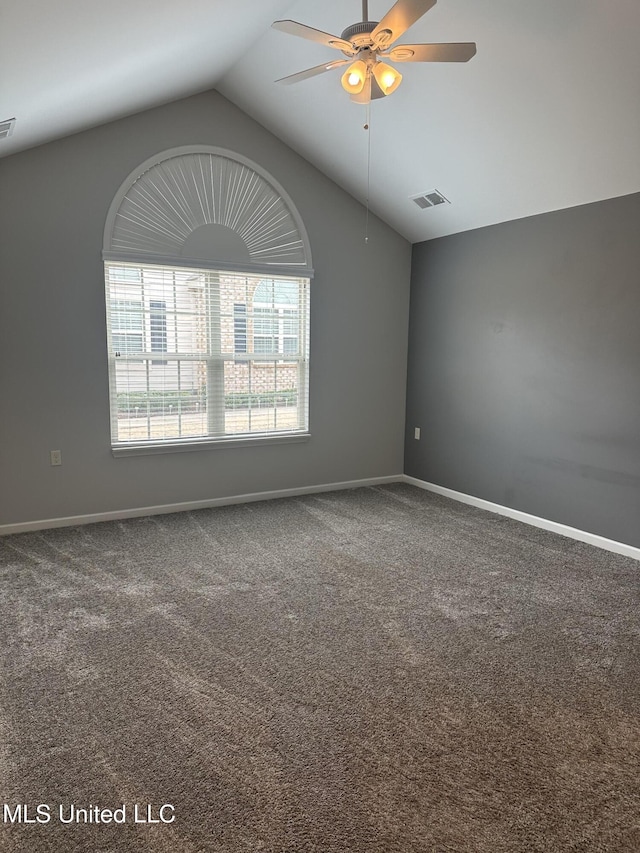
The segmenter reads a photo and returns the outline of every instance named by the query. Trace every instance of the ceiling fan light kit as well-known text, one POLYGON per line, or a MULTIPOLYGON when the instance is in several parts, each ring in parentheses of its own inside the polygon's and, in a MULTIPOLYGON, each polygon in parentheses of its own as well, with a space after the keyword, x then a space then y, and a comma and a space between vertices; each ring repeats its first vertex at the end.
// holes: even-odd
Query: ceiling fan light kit
POLYGON ((396 90, 402 81, 402 76, 398 71, 388 64, 378 61, 373 67, 373 73, 378 84, 385 95, 390 95, 396 90))
POLYGON ((348 59, 323 64, 275 81, 287 84, 301 81, 338 67, 350 65, 341 77, 342 86, 355 102, 367 104, 373 99, 389 95, 396 91, 402 81, 402 74, 381 58, 396 62, 466 62, 476 54, 476 43, 394 45, 395 41, 435 4, 437 0, 398 0, 380 22, 368 21, 368 0, 363 0, 362 7, 363 21, 351 25, 345 29, 339 37, 291 20, 276 21, 272 25, 275 29, 313 41, 341 51, 348 59))
POLYGON ((364 60, 357 60, 346 70, 342 76, 341 81, 343 87, 346 92, 351 95, 359 95, 364 88, 369 70, 364 60))

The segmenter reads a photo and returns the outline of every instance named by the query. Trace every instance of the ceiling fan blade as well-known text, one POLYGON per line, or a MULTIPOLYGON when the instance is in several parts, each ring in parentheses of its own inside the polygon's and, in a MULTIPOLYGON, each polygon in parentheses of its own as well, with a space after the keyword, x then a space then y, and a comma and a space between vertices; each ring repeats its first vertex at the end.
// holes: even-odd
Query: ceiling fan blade
POLYGON ((284 20, 280 21, 275 21, 271 27, 283 32, 310 40, 337 49, 347 51, 351 55, 355 55, 356 52, 350 43, 338 37, 291 20, 284 20))
POLYGON ((345 59, 341 60, 337 60, 319 65, 286 77, 278 79, 275 82, 287 85, 295 83, 318 75, 333 69, 350 63, 351 59, 345 59))
POLYGON ((383 57, 387 57, 394 62, 467 62, 476 54, 476 43, 445 43, 443 44, 433 44, 397 45, 387 52, 378 54, 383 57))
POLYGON ((436 0, 398 0, 395 4, 387 13, 373 31, 371 37, 375 45, 379 47, 386 47, 397 39, 421 17, 435 5, 436 0))

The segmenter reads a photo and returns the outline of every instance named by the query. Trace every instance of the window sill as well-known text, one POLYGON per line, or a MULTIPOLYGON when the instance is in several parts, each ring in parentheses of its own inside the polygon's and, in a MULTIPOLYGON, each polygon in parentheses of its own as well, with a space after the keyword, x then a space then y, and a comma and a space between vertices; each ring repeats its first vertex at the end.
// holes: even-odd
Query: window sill
POLYGON ((252 446, 261 446, 307 442, 311 437, 310 433, 293 433, 273 435, 265 435, 255 434, 240 438, 236 437, 215 439, 191 439, 171 441, 120 444, 112 446, 113 457, 162 454, 189 451, 236 448, 252 446))

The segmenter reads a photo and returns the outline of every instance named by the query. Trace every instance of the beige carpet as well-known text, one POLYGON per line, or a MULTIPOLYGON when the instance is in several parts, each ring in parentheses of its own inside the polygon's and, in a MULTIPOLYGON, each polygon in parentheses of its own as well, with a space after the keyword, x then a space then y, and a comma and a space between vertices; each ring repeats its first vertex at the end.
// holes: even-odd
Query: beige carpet
POLYGON ((402 485, 388 486, 13 536, 0 541, 0 798, 5 805, 0 830, 0 852, 124 853, 129 851, 243 853, 539 853, 640 851, 639 563, 402 485))

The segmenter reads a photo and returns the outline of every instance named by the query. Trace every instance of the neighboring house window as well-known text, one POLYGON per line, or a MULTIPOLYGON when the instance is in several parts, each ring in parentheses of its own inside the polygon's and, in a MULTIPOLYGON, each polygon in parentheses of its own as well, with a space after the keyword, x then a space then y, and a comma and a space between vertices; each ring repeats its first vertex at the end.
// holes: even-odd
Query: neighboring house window
POLYGON ((167 353, 167 332, 166 309, 166 301, 162 300, 150 300, 150 347, 152 352, 157 353, 167 353))
POLYGON ((246 303, 236 303, 234 306, 234 350, 236 354, 241 355, 247 353, 247 307, 246 303))
POLYGON ((244 440, 294 437, 308 434, 309 308, 310 269, 306 236, 291 204, 254 166, 225 152, 190 150, 162 157, 140 169, 141 177, 126 183, 111 208, 105 235, 105 274, 110 382, 112 445, 117 452, 244 440))
POLYGON ((130 355, 143 352, 144 348, 144 329, 143 302, 138 300, 117 299, 110 300, 111 312, 111 337, 114 350, 121 355, 130 355))
POLYGON ((253 330, 254 352, 274 354, 291 355, 297 352, 299 344, 299 312, 300 304, 298 292, 292 282, 267 280, 261 283, 254 293, 253 302, 253 312, 254 326, 253 330))

